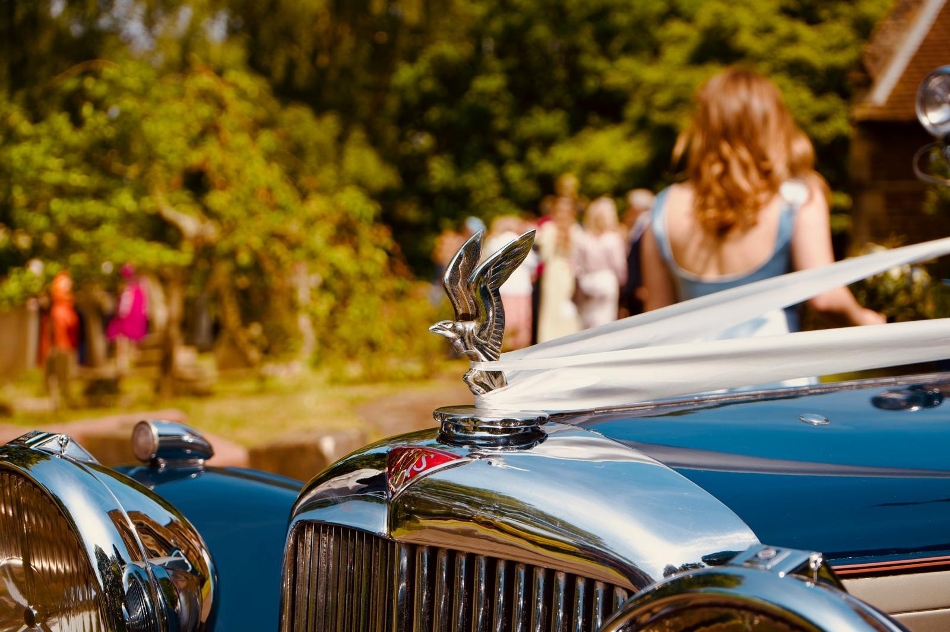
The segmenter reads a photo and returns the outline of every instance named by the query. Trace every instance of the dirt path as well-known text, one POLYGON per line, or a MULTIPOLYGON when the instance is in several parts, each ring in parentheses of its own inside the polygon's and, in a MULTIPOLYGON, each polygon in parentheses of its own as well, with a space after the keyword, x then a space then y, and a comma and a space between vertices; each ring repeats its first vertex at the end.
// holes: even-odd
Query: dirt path
POLYGON ((414 388, 360 405, 356 413, 377 431, 372 440, 436 426, 431 413, 437 408, 444 406, 473 404, 472 393, 457 375, 436 380, 424 389, 414 388))

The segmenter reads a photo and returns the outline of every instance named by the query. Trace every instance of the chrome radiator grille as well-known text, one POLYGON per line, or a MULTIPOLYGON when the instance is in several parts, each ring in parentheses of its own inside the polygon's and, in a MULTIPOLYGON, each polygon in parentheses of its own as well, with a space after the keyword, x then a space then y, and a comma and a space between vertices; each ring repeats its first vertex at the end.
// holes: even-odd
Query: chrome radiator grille
POLYGON ((438 548, 402 544, 348 528, 321 524, 304 524, 296 528, 289 553, 283 599, 282 632, 570 632, 593 631, 627 599, 626 589, 564 572, 492 557, 438 548))

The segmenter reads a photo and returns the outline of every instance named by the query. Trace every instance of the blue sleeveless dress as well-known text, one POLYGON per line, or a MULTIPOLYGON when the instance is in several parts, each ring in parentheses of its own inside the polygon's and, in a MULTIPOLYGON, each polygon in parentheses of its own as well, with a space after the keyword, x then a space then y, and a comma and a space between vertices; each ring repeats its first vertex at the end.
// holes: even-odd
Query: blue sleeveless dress
MULTIPOLYGON (((808 190, 803 181, 789 180, 779 188, 782 201, 778 230, 772 255, 757 268, 749 272, 733 275, 724 275, 714 278, 702 277, 681 268, 674 260, 666 224, 666 202, 670 188, 665 189, 658 195, 651 214, 651 225, 657 240, 661 256, 667 265, 674 283, 678 301, 683 301, 788 273, 792 270, 791 251, 791 240, 797 211, 807 198, 808 190)), ((798 331, 800 327, 798 310, 795 306, 767 313, 720 332, 713 338, 723 339, 776 334, 798 331)))

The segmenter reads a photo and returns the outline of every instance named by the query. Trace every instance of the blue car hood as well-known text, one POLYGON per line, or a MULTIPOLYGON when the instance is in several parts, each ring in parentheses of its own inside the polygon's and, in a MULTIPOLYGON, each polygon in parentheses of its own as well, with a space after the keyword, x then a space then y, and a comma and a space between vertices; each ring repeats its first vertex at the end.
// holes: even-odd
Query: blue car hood
POLYGON ((721 500, 751 527, 761 542, 823 552, 833 562, 944 554, 950 549, 950 403, 941 405, 938 387, 945 390, 950 382, 931 379, 923 389, 910 382, 879 381, 865 388, 852 384, 840 390, 809 390, 770 398, 752 397, 738 401, 698 400, 625 413, 603 413, 575 420, 580 425, 637 449, 670 466, 721 500), (828 422, 813 426, 815 419, 828 422))

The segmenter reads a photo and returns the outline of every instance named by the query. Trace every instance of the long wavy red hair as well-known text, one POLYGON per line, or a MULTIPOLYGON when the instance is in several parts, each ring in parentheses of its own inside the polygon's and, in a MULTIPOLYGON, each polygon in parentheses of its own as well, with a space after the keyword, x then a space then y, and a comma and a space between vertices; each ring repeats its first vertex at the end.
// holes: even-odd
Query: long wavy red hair
POLYGON ((814 150, 810 141, 795 122, 775 84, 756 72, 738 67, 732 67, 706 81, 697 93, 697 107, 690 126, 678 138, 674 152, 674 161, 679 161, 685 153, 687 158, 687 173, 694 190, 697 219, 704 230, 720 239, 734 229, 743 229, 755 225, 759 211, 774 197, 783 181, 792 178, 811 179, 814 175, 814 150))

